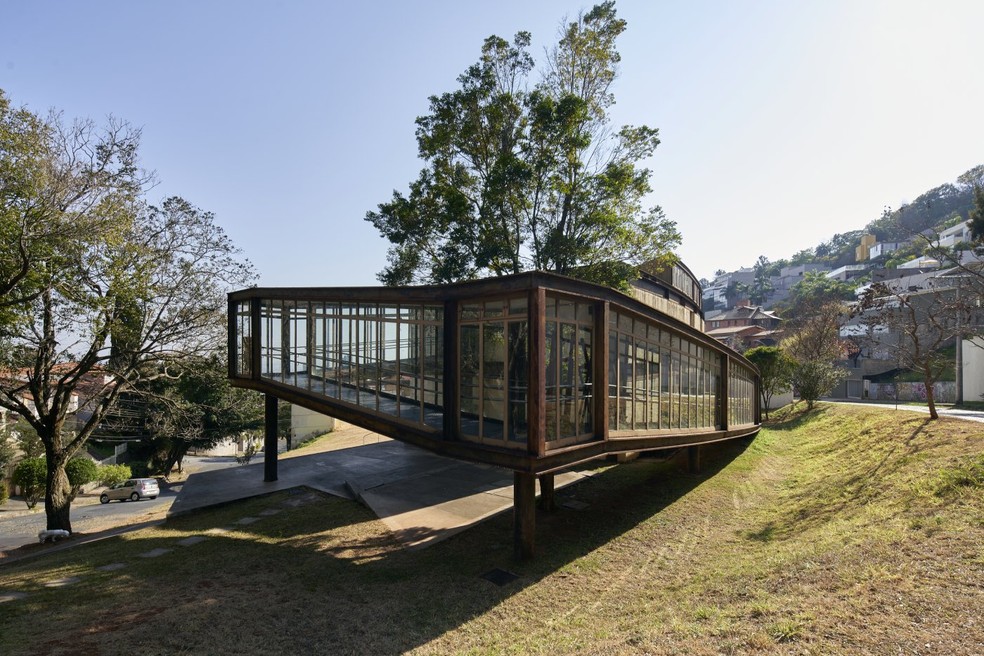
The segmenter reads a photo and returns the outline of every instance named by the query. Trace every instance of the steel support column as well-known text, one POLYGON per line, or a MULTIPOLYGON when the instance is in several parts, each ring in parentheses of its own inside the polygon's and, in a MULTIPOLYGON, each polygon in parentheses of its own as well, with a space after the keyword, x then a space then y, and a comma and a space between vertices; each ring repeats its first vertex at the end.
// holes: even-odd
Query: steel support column
POLYGON ((551 512, 556 509, 555 490, 555 475, 551 473, 539 475, 540 493, 540 507, 545 511, 551 512))
POLYGON ((278 455, 277 451, 278 433, 278 398, 270 394, 265 394, 264 448, 264 482, 272 482, 278 480, 278 455))
POLYGON ((535 489, 536 477, 533 473, 514 472, 514 552, 517 560, 526 560, 533 557, 535 544, 534 536, 535 528, 535 489))

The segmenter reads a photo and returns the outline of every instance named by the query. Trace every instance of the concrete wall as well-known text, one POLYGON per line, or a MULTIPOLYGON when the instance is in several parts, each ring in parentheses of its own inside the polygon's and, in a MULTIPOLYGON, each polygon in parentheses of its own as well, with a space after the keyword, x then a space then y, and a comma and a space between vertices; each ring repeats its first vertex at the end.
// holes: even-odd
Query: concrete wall
POLYGON ((769 411, 783 407, 793 402, 793 392, 791 388, 787 392, 779 394, 774 394, 770 400, 769 407, 769 411))
POLYGON ((308 438, 333 431, 336 423, 334 418, 291 404, 291 426, 293 438, 295 445, 308 438))
MULTIPOLYGON (((925 384, 918 382, 898 382, 898 400, 903 402, 914 401, 926 401, 927 397, 925 384)), ((892 401, 896 400, 896 383, 870 383, 869 388, 869 396, 870 400, 892 401)), ((934 402, 943 403, 953 403, 956 396, 956 383, 952 381, 934 383, 934 402)), ((968 398, 965 390, 965 398, 968 398)))
POLYGON ((962 348, 963 356, 963 386, 964 402, 977 402, 984 401, 984 338, 977 337, 971 340, 964 340, 962 348))

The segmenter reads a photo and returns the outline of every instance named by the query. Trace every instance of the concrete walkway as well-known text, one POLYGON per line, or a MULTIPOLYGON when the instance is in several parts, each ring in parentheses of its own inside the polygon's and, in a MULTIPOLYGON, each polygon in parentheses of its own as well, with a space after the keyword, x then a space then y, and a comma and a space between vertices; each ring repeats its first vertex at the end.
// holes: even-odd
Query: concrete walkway
MULTIPOLYGON (((405 546, 423 548, 494 515, 512 509, 512 471, 442 457, 404 443, 359 431, 363 442, 370 436, 368 443, 353 443, 351 436, 343 433, 336 440, 332 435, 322 439, 341 447, 293 457, 282 457, 279 461, 277 482, 264 482, 262 455, 251 465, 224 470, 199 473, 189 476, 171 507, 169 516, 280 490, 304 486, 340 497, 361 501, 377 515, 405 546)), ((575 471, 557 475, 555 486, 559 488, 589 476, 590 472, 575 471)))

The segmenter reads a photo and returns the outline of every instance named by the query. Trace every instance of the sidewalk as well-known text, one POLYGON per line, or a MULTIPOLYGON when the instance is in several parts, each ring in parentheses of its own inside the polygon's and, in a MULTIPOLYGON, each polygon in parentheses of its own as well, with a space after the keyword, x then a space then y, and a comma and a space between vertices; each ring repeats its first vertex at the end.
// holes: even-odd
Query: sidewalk
MULTIPOLYGON (((910 405, 904 402, 897 404, 891 401, 867 401, 826 398, 821 400, 826 402, 867 407, 878 407, 891 410, 917 412, 929 414, 928 406, 910 405)), ((962 408, 942 407, 937 403, 936 409, 939 416, 984 423, 984 410, 974 410, 962 408)))
MULTIPOLYGON (((170 516, 275 491, 304 486, 336 496, 360 501, 374 512, 406 547, 424 547, 446 538, 492 516, 512 508, 513 472, 504 469, 446 458, 407 444, 350 427, 322 439, 315 452, 292 452, 278 461, 278 481, 265 482, 263 461, 229 470, 205 472, 189 476, 171 507, 170 516)), ((566 473, 556 476, 557 489, 589 476, 591 471, 566 473)))

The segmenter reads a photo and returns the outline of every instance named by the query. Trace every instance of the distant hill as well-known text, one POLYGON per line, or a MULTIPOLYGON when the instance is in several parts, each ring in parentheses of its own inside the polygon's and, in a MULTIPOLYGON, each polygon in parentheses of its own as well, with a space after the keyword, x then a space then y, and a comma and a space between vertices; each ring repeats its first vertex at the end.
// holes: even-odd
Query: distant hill
POLYGON ((971 169, 959 176, 955 182, 948 182, 925 192, 913 201, 894 210, 888 210, 880 217, 870 222, 862 229, 839 234, 811 249, 804 249, 787 260, 771 263, 775 268, 789 264, 823 263, 835 267, 854 263, 855 251, 863 234, 874 234, 879 242, 903 241, 920 232, 930 229, 940 230, 960 220, 966 219, 973 205, 973 187, 975 183, 984 185, 984 163, 971 169))

